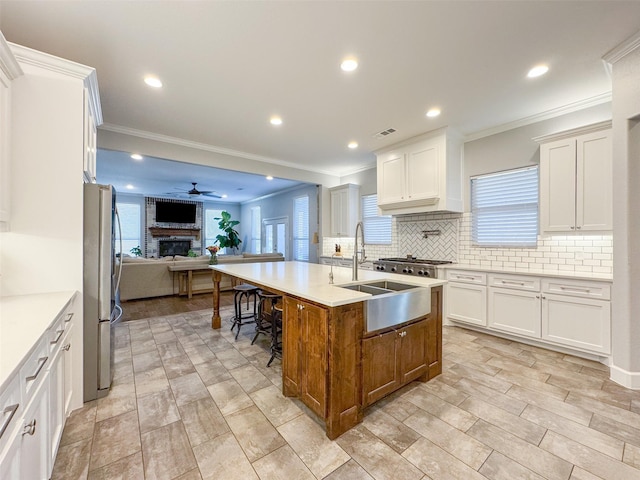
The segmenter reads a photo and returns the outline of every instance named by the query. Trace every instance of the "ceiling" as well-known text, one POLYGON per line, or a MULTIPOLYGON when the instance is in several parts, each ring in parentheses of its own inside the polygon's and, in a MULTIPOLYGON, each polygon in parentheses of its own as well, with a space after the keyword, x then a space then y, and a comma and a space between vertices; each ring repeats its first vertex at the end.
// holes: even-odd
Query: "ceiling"
POLYGON ((231 203, 239 203, 303 185, 299 182, 277 178, 268 180, 265 176, 174 161, 145 156, 140 160, 132 159, 130 153, 103 149, 98 149, 97 183, 114 185, 117 192, 203 201, 231 203), (196 189, 201 192, 210 191, 210 195, 190 195, 186 192, 193 188, 192 182, 197 182, 196 189), (223 195, 227 196, 224 198, 216 198, 223 195))
MULTIPOLYGON (((611 79, 601 57, 640 29, 640 1, 272 1, 250 2, 228 1, 0 1, 0 27, 7 40, 97 68, 105 130, 124 132, 146 132, 205 145, 273 163, 340 176, 375 165, 374 150, 447 125, 469 138, 497 131, 499 127, 561 109, 602 103, 610 100, 611 79), (349 55, 358 58, 359 68, 350 74, 340 70, 340 62, 349 55), (527 70, 542 62, 551 68, 546 75, 533 79, 526 78, 527 70), (152 89, 143 83, 144 75, 155 74, 165 83, 162 89, 152 89), (434 119, 424 116, 430 107, 439 107, 443 113, 434 119), (272 114, 282 116, 283 124, 277 127, 268 123, 272 114), (397 132, 379 139, 374 134, 391 127, 397 132), (346 147, 351 140, 360 144, 354 151, 346 147)), ((193 174, 179 176, 184 188, 204 177, 193 174)), ((202 188, 220 190, 218 182, 202 182, 202 188)))

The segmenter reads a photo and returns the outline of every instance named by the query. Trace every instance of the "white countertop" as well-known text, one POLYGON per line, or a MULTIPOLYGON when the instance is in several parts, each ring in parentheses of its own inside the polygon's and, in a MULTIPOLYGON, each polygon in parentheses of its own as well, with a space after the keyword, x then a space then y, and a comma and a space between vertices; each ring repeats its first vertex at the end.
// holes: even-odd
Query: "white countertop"
POLYGON ((359 270, 358 281, 352 281, 352 270, 344 268, 333 268, 334 284, 329 284, 329 274, 332 266, 294 261, 281 262, 211 265, 210 268, 239 278, 250 283, 254 282, 264 286, 324 305, 332 307, 363 301, 373 297, 369 294, 338 287, 342 284, 362 283, 367 281, 388 279, 402 283, 426 287, 443 285, 446 281, 442 279, 419 278, 368 270, 359 270))
POLYGON ((458 264, 454 263, 438 266, 438 269, 462 270, 493 273, 503 273, 534 276, 588 280, 595 280, 609 282, 613 281, 612 275, 599 273, 551 270, 536 270, 510 269, 472 265, 458 264))
POLYGON ((36 345, 38 341, 65 308, 74 296, 75 291, 64 291, 51 293, 0 297, 0 389, 4 389, 7 381, 19 367, 22 361, 26 359, 36 345))

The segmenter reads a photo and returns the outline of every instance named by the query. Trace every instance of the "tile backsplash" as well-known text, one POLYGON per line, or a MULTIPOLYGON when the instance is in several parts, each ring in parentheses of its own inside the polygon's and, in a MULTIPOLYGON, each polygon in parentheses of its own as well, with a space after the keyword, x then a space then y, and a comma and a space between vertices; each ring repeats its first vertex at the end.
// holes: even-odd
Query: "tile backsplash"
MULTIPOLYGON (((369 260, 388 257, 400 257, 411 254, 420 258, 447 260, 463 264, 519 271, 538 270, 577 272, 590 272, 602 274, 613 274, 613 244, 612 235, 566 235, 538 236, 537 246, 533 248, 505 248, 473 246, 471 236, 471 213, 455 214, 445 213, 393 217, 392 226, 392 245, 366 245, 366 253, 369 260), (439 235, 430 235, 425 239, 422 231, 440 231, 439 235)), ((343 255, 350 258, 353 254, 354 238, 344 238, 324 237, 322 245, 322 255, 332 255, 336 243, 340 244, 343 255)))

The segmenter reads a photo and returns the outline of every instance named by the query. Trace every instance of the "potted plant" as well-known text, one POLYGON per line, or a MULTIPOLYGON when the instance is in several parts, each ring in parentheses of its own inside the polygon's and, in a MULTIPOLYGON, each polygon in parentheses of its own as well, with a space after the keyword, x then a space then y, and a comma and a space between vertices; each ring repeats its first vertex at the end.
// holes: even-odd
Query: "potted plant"
POLYGON ((218 225, 220 230, 225 233, 217 235, 215 243, 219 244, 220 248, 228 248, 231 252, 235 252, 238 248, 241 242, 238 231, 233 228, 241 222, 231 219, 231 215, 225 211, 221 211, 221 217, 215 217, 214 220, 219 220, 218 225))
POLYGON ((142 252, 140 247, 139 245, 130 249, 130 253, 136 257, 140 257, 142 256, 142 252))

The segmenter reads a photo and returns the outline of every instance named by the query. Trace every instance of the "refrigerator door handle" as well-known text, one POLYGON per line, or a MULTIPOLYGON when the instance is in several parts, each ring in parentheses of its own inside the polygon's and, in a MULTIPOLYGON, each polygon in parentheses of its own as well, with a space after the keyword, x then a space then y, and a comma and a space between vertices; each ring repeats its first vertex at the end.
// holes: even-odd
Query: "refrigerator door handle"
POLYGON ((112 237, 111 224, 112 212, 111 189, 100 188, 99 201, 99 259, 99 265, 98 304, 98 310, 99 320, 109 320, 111 312, 111 275, 112 237))
POLYGON ((120 258, 117 278, 115 287, 114 291, 114 295, 116 295, 118 291, 121 278, 123 260, 122 262, 122 247, 123 249, 122 235, 121 222, 119 213, 117 207, 115 209, 115 214, 117 221, 119 236, 119 244, 120 258))
POLYGON ((99 322, 99 347, 98 370, 98 389, 109 389, 111 382, 111 322, 107 320, 99 322))

